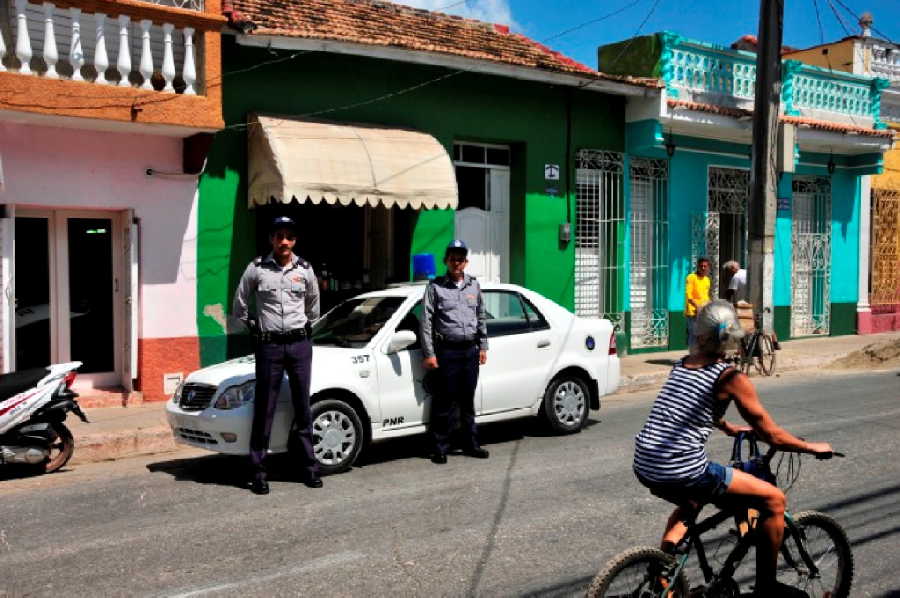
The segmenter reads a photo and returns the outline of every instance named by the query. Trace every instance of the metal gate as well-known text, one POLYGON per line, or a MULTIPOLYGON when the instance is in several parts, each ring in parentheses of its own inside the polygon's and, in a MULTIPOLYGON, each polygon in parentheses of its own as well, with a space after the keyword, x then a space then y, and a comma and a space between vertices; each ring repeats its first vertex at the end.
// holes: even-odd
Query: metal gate
POLYGON ((696 259, 705 255, 710 261, 710 271, 711 283, 710 294, 712 298, 719 297, 720 265, 730 260, 736 260, 745 267, 747 262, 747 236, 748 232, 746 212, 749 201, 750 175, 748 170, 735 168, 711 167, 708 170, 708 210, 705 216, 705 229, 701 236, 697 229, 700 223, 695 221, 692 240, 697 253, 693 255, 692 268, 696 265, 696 259), (699 244, 701 238, 705 240, 705 248, 699 244))
POLYGON ((795 176, 792 185, 792 241, 793 245, 791 331, 791 336, 828 335, 830 327, 830 244, 831 222, 831 195, 830 180, 825 177, 805 177, 795 176))
POLYGON ((668 244, 667 193, 668 161, 632 157, 630 163, 631 208, 630 212, 631 240, 630 286, 631 346, 635 348, 668 346, 668 244))
POLYGON ((874 309, 900 305, 900 189, 872 188, 871 274, 870 289, 870 305, 874 309))
POLYGON ((621 328, 623 321, 622 303, 624 283, 623 277, 624 267, 624 212, 622 188, 623 184, 623 156, 619 153, 594 150, 581 150, 577 153, 576 190, 575 272, 575 311, 580 316, 607 318, 621 328))

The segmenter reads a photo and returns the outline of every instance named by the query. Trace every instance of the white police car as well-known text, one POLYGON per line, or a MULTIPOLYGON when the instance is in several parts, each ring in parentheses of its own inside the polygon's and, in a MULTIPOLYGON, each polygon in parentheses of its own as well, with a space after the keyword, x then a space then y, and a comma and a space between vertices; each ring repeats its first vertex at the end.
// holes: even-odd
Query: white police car
MULTIPOLYGON (((428 421, 429 395, 423 384, 422 354, 417 337, 425 285, 409 285, 363 294, 342 303, 317 320, 313 328, 314 349, 311 394, 314 449, 323 474, 348 469, 368 443, 424 432, 428 421)), ((600 409, 600 397, 618 388, 620 372, 612 325, 608 320, 580 318, 539 294, 512 284, 483 284, 490 347, 487 364, 481 367, 475 402, 478 423, 540 415, 558 433, 578 432, 586 422, 590 408, 600 409)), ((254 357, 247 356, 192 372, 167 406, 168 421, 178 441, 215 452, 248 455, 254 392, 254 357)), ((285 377, 270 440, 270 453, 285 452, 293 413, 285 377)))

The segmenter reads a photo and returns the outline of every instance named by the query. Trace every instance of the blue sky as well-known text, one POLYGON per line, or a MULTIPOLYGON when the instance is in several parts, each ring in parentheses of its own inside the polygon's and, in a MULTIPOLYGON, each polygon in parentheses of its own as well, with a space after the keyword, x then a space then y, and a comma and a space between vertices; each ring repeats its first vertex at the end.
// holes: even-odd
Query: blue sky
MULTIPOLYGON (((545 43, 549 46, 592 67, 596 67, 596 49, 599 45, 633 37, 646 17, 641 33, 671 30, 688 37, 727 45, 746 33, 757 34, 759 0, 418 0, 394 0, 406 4, 510 25, 512 29, 545 43), (585 24, 590 21, 621 10, 617 14, 597 23, 585 24), (581 25, 585 25, 577 30, 561 33, 581 25)), ((784 44, 805 48, 820 43, 821 38, 813 0, 785 0, 784 44)), ((874 27, 896 42, 900 43, 900 0, 839 0, 857 14, 868 11, 875 17, 874 27)), ((847 36, 830 7, 828 0, 817 0, 825 42, 847 36)), ((829 0, 852 34, 860 32, 856 22, 837 0, 829 0)))

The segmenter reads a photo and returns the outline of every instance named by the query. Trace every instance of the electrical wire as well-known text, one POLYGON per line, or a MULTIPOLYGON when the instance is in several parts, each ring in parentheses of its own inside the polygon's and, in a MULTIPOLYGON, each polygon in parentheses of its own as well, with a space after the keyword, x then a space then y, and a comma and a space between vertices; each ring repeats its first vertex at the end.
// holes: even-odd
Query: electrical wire
POLYGON ((614 11, 600 17, 593 19, 584 22, 559 32, 541 40, 542 43, 545 43, 576 31, 588 26, 604 21, 625 11, 630 8, 638 4, 643 0, 635 0, 630 3, 614 11))
POLYGON ((835 7, 832 0, 826 0, 834 15, 836 19, 839 23, 847 36, 849 37, 853 35, 850 31, 845 24, 843 19, 840 14, 835 7))
MULTIPOLYGON (((858 21, 862 18, 858 15, 841 0, 836 0, 834 1, 858 21)), ((891 44, 898 45, 897 43, 891 40, 891 38, 873 26, 870 27, 870 29, 880 36, 886 41, 890 42, 891 44)))

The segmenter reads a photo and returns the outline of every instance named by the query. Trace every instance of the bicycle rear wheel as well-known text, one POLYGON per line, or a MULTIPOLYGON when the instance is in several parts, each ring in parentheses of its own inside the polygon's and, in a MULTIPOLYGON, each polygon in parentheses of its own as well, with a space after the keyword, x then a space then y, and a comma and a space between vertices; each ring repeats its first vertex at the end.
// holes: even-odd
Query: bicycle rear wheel
POLYGON ((758 337, 757 354, 753 357, 756 368, 762 375, 769 376, 773 375, 775 370, 776 356, 774 348, 774 344, 770 335, 763 334, 758 337))
POLYGON ((675 558, 658 549, 649 547, 639 547, 625 551, 610 561, 593 580, 587 592, 589 598, 631 597, 636 598, 658 598, 667 586, 672 592, 670 596, 688 598, 688 586, 681 571, 676 579, 670 579, 676 567, 675 558))
POLYGON ((804 591, 812 598, 845 598, 849 596, 852 583, 854 565, 851 548, 846 534, 842 527, 830 516, 814 511, 806 511, 796 515, 793 520, 800 537, 788 527, 783 543, 777 576, 778 581, 804 591), (799 550, 800 542, 804 546, 812 562, 818 571, 813 573, 799 550))

